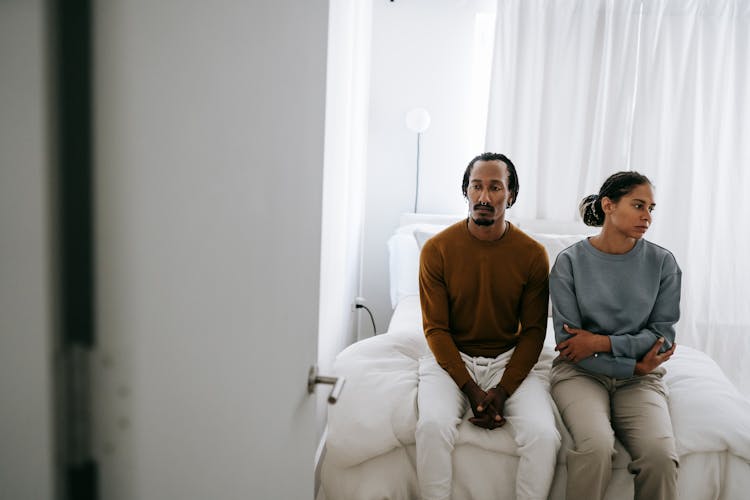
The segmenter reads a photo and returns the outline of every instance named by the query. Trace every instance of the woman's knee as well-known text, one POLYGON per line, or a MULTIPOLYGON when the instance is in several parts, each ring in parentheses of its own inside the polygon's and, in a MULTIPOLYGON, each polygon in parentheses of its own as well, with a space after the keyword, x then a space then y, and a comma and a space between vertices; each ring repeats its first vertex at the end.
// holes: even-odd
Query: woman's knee
POLYGON ((611 462, 614 451, 614 438, 613 434, 607 433, 594 433, 575 443, 576 447, 576 451, 580 454, 585 454, 590 456, 601 462, 611 462))
POLYGON ((640 469, 647 469, 655 472, 655 473, 668 475, 676 472, 678 466, 676 452, 674 446, 674 441, 670 438, 664 438, 660 439, 655 439, 651 441, 646 445, 641 446, 637 455, 632 457, 634 462, 637 463, 640 469))

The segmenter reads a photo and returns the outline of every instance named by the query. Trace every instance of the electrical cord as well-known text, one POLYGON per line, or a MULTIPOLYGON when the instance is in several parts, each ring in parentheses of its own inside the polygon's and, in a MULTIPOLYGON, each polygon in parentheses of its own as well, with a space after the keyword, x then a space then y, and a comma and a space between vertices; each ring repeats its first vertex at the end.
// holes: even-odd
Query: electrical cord
POLYGON ((368 307, 363 304, 357 304, 356 307, 357 309, 364 308, 368 313, 370 317, 372 323, 373 329, 373 334, 377 336, 377 331, 374 319, 374 317, 371 311, 368 307))

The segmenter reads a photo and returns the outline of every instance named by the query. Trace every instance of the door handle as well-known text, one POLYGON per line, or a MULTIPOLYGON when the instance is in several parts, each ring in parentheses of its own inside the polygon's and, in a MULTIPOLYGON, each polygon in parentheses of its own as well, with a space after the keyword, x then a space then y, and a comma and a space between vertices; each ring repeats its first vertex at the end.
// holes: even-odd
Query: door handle
POLYGON ((330 377, 318 375, 318 371, 317 366, 314 365, 310 367, 308 379, 308 393, 313 393, 316 384, 327 384, 333 386, 328 397, 329 404, 335 404, 337 401, 343 388, 345 381, 344 377, 330 377))

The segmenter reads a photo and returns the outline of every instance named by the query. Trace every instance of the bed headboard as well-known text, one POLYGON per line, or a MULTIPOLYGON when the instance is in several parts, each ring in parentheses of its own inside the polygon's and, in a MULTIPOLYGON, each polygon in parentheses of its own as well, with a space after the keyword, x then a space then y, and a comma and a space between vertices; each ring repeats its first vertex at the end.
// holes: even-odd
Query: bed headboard
MULTIPOLYGON (((419 253, 425 240, 450 225, 466 217, 466 215, 439 215, 415 213, 405 213, 400 218, 400 224, 388 241, 390 278, 390 293, 392 306, 395 308, 399 301, 408 296, 418 295, 418 277, 419 253)), ((585 225, 579 221, 558 221, 546 219, 522 219, 508 218, 511 222, 545 246, 552 266, 558 253, 565 248, 585 237, 596 233, 597 229, 585 225)))
MULTIPOLYGON (((569 235, 573 234, 590 235, 597 233, 597 229, 586 225, 580 221, 564 221, 549 219, 526 219, 509 217, 508 219, 518 227, 522 228, 526 232, 531 232, 551 234, 564 234, 569 235)), ((417 224, 440 225, 445 227, 467 217, 466 214, 447 215, 443 214, 405 213, 400 216, 399 223, 399 227, 417 224)))

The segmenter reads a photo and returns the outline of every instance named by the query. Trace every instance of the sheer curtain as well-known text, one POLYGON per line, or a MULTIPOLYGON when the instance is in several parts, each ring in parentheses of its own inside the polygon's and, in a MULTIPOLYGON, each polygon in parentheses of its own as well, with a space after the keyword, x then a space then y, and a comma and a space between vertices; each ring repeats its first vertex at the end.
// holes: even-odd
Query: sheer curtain
POLYGON ((636 1, 546 0, 500 0, 498 4, 496 35, 487 135, 487 150, 506 152, 519 169, 520 193, 512 214, 518 217, 533 217, 574 220, 581 193, 597 188, 606 173, 627 167, 635 87, 640 3, 636 1))
POLYGON ((674 252, 683 270, 682 318, 679 331, 683 342, 709 353, 746 394, 750 394, 750 369, 746 359, 750 354, 750 207, 750 142, 750 0, 644 0, 638 85, 636 94, 632 149, 632 168, 651 171, 658 201, 653 238, 674 252))
POLYGON ((513 209, 515 216, 576 220, 578 200, 597 189, 605 177, 616 170, 631 169, 647 174, 656 186, 657 211, 649 239, 673 250, 683 270, 682 318, 678 326, 678 341, 709 353, 744 393, 750 395, 750 368, 742 359, 750 355, 750 199, 750 49, 750 0, 550 0, 499 0, 490 111, 487 134, 487 149, 507 152, 518 166, 521 188, 518 204, 513 209))

